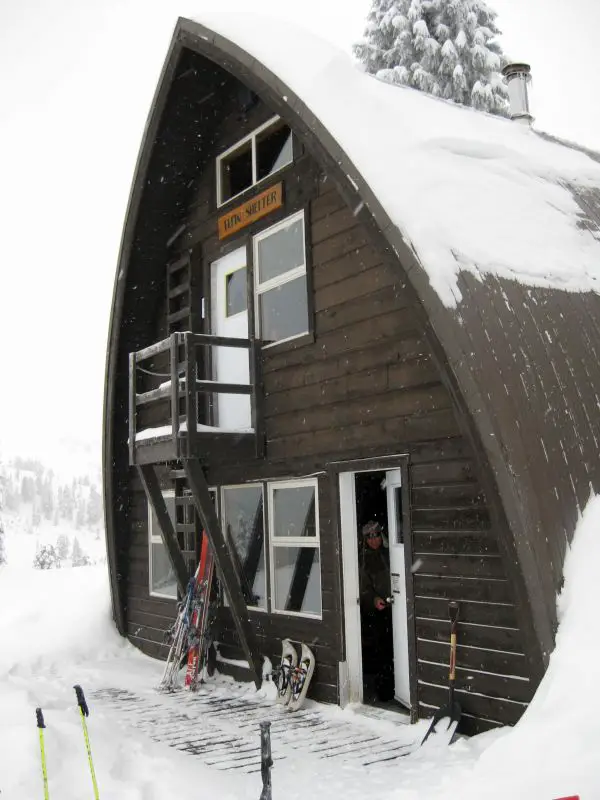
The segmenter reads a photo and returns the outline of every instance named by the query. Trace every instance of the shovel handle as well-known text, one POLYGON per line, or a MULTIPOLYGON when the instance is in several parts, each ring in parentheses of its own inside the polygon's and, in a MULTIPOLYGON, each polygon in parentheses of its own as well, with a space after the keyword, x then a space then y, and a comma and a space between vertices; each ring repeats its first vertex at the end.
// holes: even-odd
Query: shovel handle
POLYGON ((451 601, 448 608, 449 616, 451 622, 450 643, 450 653, 449 676, 449 680, 452 692, 455 679, 456 658, 457 640, 457 624, 459 609, 459 604, 455 601, 451 601))

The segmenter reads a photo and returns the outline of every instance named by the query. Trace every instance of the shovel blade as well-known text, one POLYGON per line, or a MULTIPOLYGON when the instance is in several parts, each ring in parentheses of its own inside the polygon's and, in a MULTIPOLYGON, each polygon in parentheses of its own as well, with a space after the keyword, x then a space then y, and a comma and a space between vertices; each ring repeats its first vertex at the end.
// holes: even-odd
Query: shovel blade
POLYGON ((439 708, 434 715, 427 731, 421 743, 424 744, 429 737, 433 736, 440 739, 445 739, 447 744, 449 744, 453 736, 461 716, 461 708, 459 702, 455 701, 451 704, 447 704, 439 708))

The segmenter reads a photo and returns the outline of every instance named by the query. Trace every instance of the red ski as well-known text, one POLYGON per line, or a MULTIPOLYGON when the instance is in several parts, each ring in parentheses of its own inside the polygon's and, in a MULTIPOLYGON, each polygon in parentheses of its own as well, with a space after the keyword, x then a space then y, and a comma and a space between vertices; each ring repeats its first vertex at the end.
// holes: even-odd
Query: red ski
POLYGON ((195 689, 207 660, 210 643, 208 627, 210 607, 210 599, 214 569, 214 561, 206 533, 203 532, 199 567, 197 571, 192 604, 192 613, 188 635, 188 654, 185 687, 195 689))

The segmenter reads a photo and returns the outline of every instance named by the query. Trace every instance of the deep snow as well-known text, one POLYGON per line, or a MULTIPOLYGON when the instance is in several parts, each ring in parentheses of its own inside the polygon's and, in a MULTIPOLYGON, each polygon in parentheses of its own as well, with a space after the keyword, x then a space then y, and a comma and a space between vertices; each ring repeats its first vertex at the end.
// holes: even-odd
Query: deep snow
MULTIPOLYGON (((597 768, 597 754, 600 747, 600 704, 596 690, 600 634, 597 612, 600 591, 596 574, 600 556, 600 497, 591 499, 581 519, 565 567, 565 587, 559 600, 560 628, 548 671, 529 710, 514 729, 503 729, 456 743, 436 759, 408 759, 376 775, 318 765, 309 772, 299 758, 289 757, 286 768, 273 771, 274 799, 305 800, 307 793, 402 800, 456 800, 521 798, 547 800, 578 792, 583 800, 600 797, 600 772, 597 768)), ((116 633, 111 618, 107 572, 104 566, 40 572, 16 561, 0 569, 0 709, 0 788, 3 800, 43 797, 34 709, 42 705, 46 719, 46 744, 51 797, 67 800, 93 796, 72 684, 81 683, 89 696, 94 689, 110 686, 151 691, 161 675, 162 664, 140 654, 116 633)), ((260 778, 212 771, 199 760, 153 742, 92 702, 88 724, 101 797, 128 800, 164 800, 185 796, 207 796, 209 789, 224 798, 259 798, 260 778)), ((327 708, 324 713, 353 722, 356 710, 327 708)), ((389 733, 386 722, 370 721, 370 725, 389 733)))

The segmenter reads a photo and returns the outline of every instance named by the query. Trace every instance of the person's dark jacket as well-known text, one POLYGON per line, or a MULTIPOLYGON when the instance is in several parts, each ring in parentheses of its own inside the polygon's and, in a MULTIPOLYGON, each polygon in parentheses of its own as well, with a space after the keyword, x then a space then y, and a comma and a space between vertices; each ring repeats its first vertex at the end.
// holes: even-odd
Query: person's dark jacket
POLYGON ((361 607, 366 611, 375 610, 374 601, 377 596, 384 600, 389 597, 391 592, 389 558, 388 550, 382 546, 375 550, 365 545, 361 555, 360 574, 360 595, 361 607))

